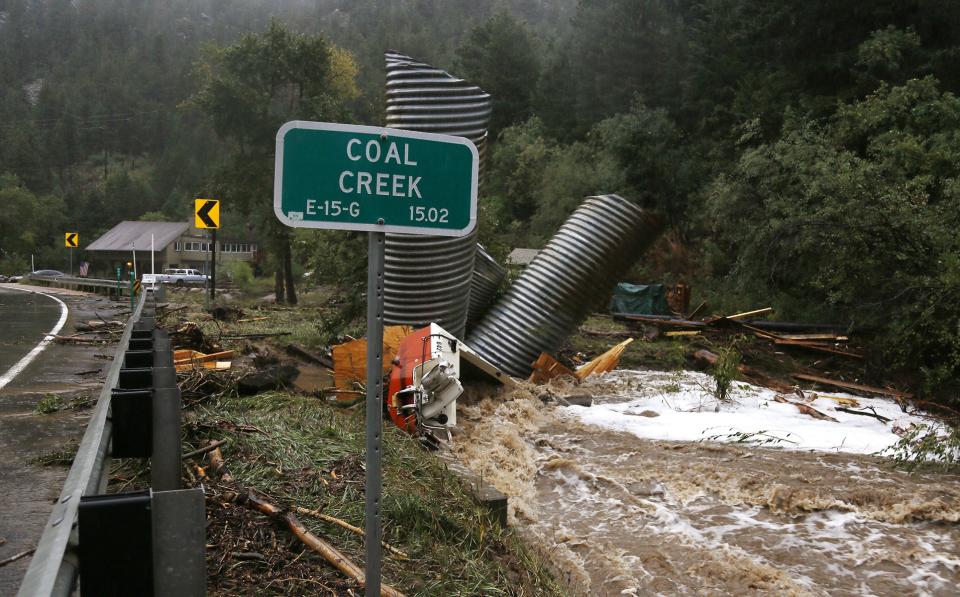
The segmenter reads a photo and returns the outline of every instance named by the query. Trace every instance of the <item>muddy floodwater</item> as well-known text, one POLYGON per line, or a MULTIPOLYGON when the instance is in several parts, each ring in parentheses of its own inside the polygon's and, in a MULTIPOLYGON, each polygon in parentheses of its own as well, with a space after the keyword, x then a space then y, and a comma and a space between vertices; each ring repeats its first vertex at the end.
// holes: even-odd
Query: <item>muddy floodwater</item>
MULTIPOLYGON (((574 407, 545 406, 538 397, 542 389, 526 386, 508 395, 460 407, 460 423, 465 430, 453 449, 461 461, 510 497, 510 521, 542 552, 576 595, 958 595, 960 583, 960 476, 906 473, 871 455, 769 448, 703 441, 664 441, 584 423, 574 407)), ((626 401, 631 397, 606 386, 598 401, 626 401)))

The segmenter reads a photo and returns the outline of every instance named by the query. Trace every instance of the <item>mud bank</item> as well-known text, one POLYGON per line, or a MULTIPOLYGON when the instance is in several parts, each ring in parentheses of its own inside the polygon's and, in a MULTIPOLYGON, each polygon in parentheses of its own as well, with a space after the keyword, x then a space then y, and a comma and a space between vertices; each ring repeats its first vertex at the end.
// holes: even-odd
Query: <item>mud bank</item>
MULTIPOLYGON (((456 455, 475 472, 510 496, 510 520, 545 554, 574 593, 585 595, 749 595, 953 595, 960 580, 960 477, 947 475, 913 475, 892 469, 885 461, 869 455, 762 448, 730 444, 655 440, 585 423, 574 409, 545 405, 536 397, 543 389, 527 387, 500 398, 460 408, 465 433, 455 447, 456 455)), ((592 390, 616 401, 623 384, 613 383, 592 390)))

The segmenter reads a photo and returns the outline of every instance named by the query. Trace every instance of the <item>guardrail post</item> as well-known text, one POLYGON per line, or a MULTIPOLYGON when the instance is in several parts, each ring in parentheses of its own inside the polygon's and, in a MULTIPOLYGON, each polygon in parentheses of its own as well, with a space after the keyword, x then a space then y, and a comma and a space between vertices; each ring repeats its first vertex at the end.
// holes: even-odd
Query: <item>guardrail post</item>
POLYGON ((180 489, 181 475, 180 424, 180 398, 169 335, 161 330, 154 330, 153 383, 154 389, 152 409, 153 432, 152 439, 151 483, 154 489, 160 491, 180 489))
POLYGON ((154 592, 152 551, 153 553, 151 492, 147 490, 133 493, 87 496, 81 498, 79 510, 79 536, 81 595, 104 597, 136 595, 151 597, 154 592))

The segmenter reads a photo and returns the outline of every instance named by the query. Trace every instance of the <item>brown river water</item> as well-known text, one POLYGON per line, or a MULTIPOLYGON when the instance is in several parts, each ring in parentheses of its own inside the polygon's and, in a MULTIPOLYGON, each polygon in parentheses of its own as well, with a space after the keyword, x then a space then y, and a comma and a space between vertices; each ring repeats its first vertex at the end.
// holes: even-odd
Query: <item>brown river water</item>
POLYGON ((652 440, 584 424, 563 409, 539 401, 540 388, 525 386, 503 397, 474 399, 472 406, 460 406, 459 421, 465 432, 453 442, 456 456, 477 474, 509 496, 509 520, 548 561, 575 595, 920 595, 960 595, 960 476, 937 474, 910 474, 874 456, 751 447, 733 444, 652 440))

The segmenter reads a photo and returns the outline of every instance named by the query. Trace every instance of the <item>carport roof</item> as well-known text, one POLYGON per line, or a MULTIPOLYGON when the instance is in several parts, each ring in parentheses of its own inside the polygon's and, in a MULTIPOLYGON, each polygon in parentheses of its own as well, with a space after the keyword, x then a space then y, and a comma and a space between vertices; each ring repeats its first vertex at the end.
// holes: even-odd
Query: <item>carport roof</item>
POLYGON ((128 251, 135 247, 142 250, 149 250, 151 245, 151 233, 154 237, 154 245, 156 250, 162 250, 190 228, 190 224, 185 222, 129 221, 122 221, 86 247, 87 251, 128 251))

